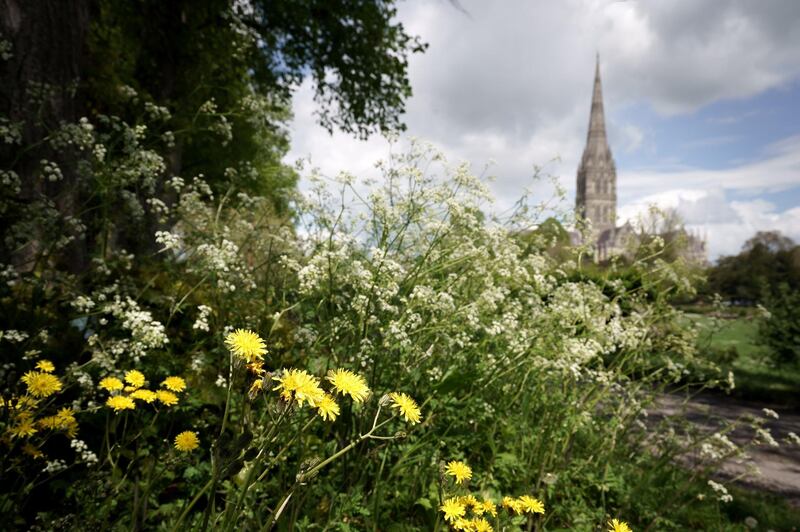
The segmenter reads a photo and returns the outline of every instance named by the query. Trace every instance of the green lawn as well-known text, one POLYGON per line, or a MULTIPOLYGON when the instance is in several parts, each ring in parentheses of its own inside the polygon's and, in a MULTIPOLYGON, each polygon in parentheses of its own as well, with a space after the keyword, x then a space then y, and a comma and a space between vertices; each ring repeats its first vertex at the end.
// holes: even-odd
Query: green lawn
POLYGON ((759 342, 757 318, 748 316, 732 319, 715 319, 707 315, 695 314, 686 314, 690 319, 699 325, 702 331, 699 340, 700 350, 717 359, 720 352, 734 348, 737 356, 732 362, 722 360, 720 364, 723 368, 733 370, 736 382, 736 389, 734 395, 751 400, 779 403, 800 407, 800 367, 776 367, 771 363, 768 349, 759 342))

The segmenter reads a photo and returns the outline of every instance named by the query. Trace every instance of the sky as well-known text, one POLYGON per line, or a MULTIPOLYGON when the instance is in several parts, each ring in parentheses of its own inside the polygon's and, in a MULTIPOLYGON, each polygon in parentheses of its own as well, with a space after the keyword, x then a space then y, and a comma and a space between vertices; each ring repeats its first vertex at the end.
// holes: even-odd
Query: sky
MULTIPOLYGON (((567 194, 561 209, 573 207, 577 168, 586 139, 596 56, 599 52, 608 137, 617 168, 618 224, 634 219, 653 205, 678 210, 689 230, 706 238, 709 259, 738 253, 743 243, 757 231, 778 230, 800 243, 800 0, 526 0, 481 1, 414 0, 400 3, 398 17, 408 31, 429 43, 428 51, 411 57, 409 75, 414 94, 407 102, 406 135, 433 143, 452 162, 468 161, 477 174, 489 164, 498 211, 510 205, 532 184, 542 199, 553 193, 546 184, 531 181, 536 166, 558 179, 567 194)), ((330 134, 314 122, 313 87, 306 83, 296 91, 293 103, 292 148, 285 160, 306 159, 324 175, 334 176, 342 170, 363 177, 375 177, 374 162, 389 155, 390 141, 376 135, 364 142, 342 133, 330 134)))

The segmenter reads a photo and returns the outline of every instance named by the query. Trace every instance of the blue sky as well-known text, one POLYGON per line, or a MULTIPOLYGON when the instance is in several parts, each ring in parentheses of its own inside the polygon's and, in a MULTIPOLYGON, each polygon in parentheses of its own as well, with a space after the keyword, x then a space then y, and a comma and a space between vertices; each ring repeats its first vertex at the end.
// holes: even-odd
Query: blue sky
POLYGON ((639 102, 620 109, 613 109, 609 118, 612 122, 634 123, 645 132, 646 138, 638 149, 625 149, 624 144, 617 149, 616 161, 623 168, 649 168, 702 167, 712 169, 730 168, 760 159, 771 144, 800 133, 800 80, 795 79, 782 86, 769 89, 749 97, 716 101, 691 112, 668 116, 661 115, 646 102, 639 102))
MULTIPOLYGON (((743 242, 757 230, 779 230, 800 242, 800 1, 792 0, 745 1, 741 0, 679 0, 661 1, 565 0, 550 2, 461 0, 462 12, 446 0, 417 0, 400 3, 399 17, 408 29, 430 43, 427 53, 411 58, 410 78, 414 92, 404 117, 410 135, 429 141, 443 151, 451 162, 469 161, 477 173, 491 160, 498 210, 513 203, 531 183, 533 166, 544 166, 568 192, 561 208, 569 209, 574 202, 575 174, 586 136, 596 52, 600 53, 607 125, 618 172, 619 223, 637 218, 652 204, 677 209, 690 229, 708 238, 709 259, 738 252, 743 242)), ((305 84, 295 93, 290 160, 306 157, 327 176, 345 170, 357 176, 375 177, 374 162, 389 154, 389 142, 377 136, 362 142, 337 132, 332 136, 315 124, 312 86, 305 84)), ((542 200, 552 195, 552 189, 540 184, 535 192, 542 200)))

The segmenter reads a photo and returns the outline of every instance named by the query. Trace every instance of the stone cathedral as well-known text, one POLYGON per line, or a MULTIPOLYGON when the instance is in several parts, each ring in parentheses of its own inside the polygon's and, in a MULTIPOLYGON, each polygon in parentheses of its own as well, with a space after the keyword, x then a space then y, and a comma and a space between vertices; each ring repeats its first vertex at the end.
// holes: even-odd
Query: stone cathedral
MULTIPOLYGON (((587 140, 577 173, 576 214, 591 222, 593 238, 595 242, 597 260, 604 261, 615 255, 624 254, 628 243, 637 236, 631 224, 626 222, 623 226, 617 228, 616 221, 617 197, 617 177, 615 163, 608 143, 605 124, 602 90, 598 54, 596 66, 587 140)), ((693 261, 704 262, 706 258, 705 243, 704 241, 681 230, 688 244, 683 253, 686 258, 693 261)), ((580 234, 575 232, 571 234, 575 243, 580 241, 580 234)))

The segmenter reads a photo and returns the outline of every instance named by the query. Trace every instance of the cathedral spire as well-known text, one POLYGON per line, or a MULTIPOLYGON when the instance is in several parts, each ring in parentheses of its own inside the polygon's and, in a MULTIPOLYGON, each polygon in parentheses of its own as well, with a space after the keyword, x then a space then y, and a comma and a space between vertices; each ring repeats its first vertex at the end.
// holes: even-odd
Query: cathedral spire
POLYGON ((599 65, 599 52, 596 57, 596 65, 593 94, 591 108, 589 127, 587 138, 587 149, 594 148, 592 151, 596 153, 603 153, 608 150, 608 146, 606 134, 602 89, 599 65))
POLYGON ((598 54, 596 60, 595 75, 587 140, 577 175, 576 209, 579 215, 592 222, 593 228, 600 234, 607 230, 616 228, 616 169, 607 138, 605 122, 602 89, 598 54))

